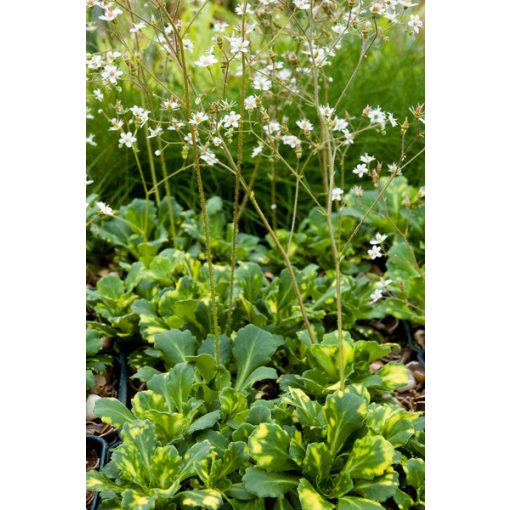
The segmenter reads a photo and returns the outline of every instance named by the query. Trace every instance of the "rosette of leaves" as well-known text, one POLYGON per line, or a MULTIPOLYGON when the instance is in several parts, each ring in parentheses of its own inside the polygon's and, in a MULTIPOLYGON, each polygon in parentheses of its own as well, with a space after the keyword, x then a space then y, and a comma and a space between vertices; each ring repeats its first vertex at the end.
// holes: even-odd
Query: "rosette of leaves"
MULTIPOLYGON (((394 362, 387 363, 374 374, 370 367, 371 363, 384 357, 391 353, 393 349, 399 348, 398 344, 380 344, 375 341, 358 340, 354 341, 349 332, 343 331, 343 352, 345 381, 350 384, 359 384, 374 397, 380 397, 408 384, 408 371, 404 365, 394 362)), ((304 360, 306 369, 300 374, 291 373, 282 375, 280 379, 280 385, 285 391, 290 387, 297 387, 312 395, 319 397, 324 396, 330 392, 339 388, 338 342, 337 331, 324 334, 321 343, 311 345, 304 334, 299 336, 308 346, 304 356, 304 360)))
POLYGON ((278 508, 291 508, 307 510, 328 509, 352 509, 373 510, 385 508, 382 504, 392 498, 399 508, 416 508, 414 503, 421 503, 423 493, 422 460, 414 457, 414 451, 407 446, 422 426, 419 414, 407 412, 398 406, 371 403, 367 390, 360 385, 350 385, 344 393, 338 390, 328 395, 323 404, 308 397, 305 392, 297 388, 289 388, 289 393, 282 398, 281 411, 286 405, 291 417, 291 425, 285 420, 259 424, 248 437, 249 456, 253 464, 245 470, 243 481, 245 489, 256 497, 268 502, 276 499, 278 508), (419 492, 416 502, 410 494, 419 492), (407 488, 416 486, 420 489, 413 491, 407 488))
POLYGON ((93 309, 99 320, 97 321, 88 321, 89 324, 111 336, 127 337, 132 335, 137 331, 138 319, 138 315, 131 311, 131 305, 138 297, 133 293, 134 283, 129 277, 123 279, 114 272, 99 279, 96 285, 96 289, 87 288, 87 305, 93 309))

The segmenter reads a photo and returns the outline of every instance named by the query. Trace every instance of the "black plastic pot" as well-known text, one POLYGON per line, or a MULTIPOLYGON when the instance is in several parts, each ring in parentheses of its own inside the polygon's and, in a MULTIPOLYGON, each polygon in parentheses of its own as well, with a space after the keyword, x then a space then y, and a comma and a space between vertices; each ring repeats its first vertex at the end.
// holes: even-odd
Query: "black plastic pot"
POLYGON ((410 322, 404 320, 402 322, 406 336, 409 347, 413 350, 416 354, 417 359, 423 368, 425 368, 425 350, 416 344, 413 338, 410 322))
POLYGON ((117 399, 122 403, 127 406, 129 405, 129 397, 128 393, 129 385, 129 376, 127 362, 127 356, 126 351, 121 345, 119 352, 116 356, 116 360, 119 366, 119 384, 117 394, 117 399))
MULTIPOLYGON (((102 438, 97 436, 91 435, 86 435, 86 449, 87 453, 92 450, 95 451, 98 457, 99 461, 98 471, 102 470, 107 461, 108 453, 108 445, 106 441, 102 438)), ((90 505, 87 506, 87 510, 98 510, 100 503, 100 498, 99 493, 96 492, 90 505)))

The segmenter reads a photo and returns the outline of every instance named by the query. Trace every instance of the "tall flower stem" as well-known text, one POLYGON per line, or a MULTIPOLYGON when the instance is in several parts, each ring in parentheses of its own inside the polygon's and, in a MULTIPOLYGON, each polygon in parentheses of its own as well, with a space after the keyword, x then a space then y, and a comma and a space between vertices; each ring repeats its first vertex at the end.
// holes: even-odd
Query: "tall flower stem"
MULTIPOLYGON (((243 137, 245 110, 246 80, 246 67, 245 54, 241 51, 242 74, 241 83, 240 116, 238 134, 238 149, 236 169, 236 174, 234 198, 233 211, 233 225, 231 255, 231 269, 229 286, 228 309, 227 321, 225 330, 227 335, 229 334, 232 322, 233 308, 233 302, 234 280, 237 252, 237 236, 239 216, 239 200, 240 184, 243 156, 243 137)), ((241 25, 241 38, 243 42, 245 38, 245 17, 247 0, 244 0, 243 7, 241 25)))

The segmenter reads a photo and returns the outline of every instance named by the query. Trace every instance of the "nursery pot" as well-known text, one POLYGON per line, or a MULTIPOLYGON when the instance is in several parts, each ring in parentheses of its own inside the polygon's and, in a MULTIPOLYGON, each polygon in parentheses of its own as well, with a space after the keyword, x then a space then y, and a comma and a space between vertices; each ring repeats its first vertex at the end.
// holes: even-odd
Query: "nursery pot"
MULTIPOLYGON (((90 452, 94 452, 97 457, 98 461, 96 468, 97 471, 101 471, 107 461, 108 449, 108 445, 106 441, 102 438, 97 436, 91 435, 86 435, 86 448, 87 456, 90 452)), ((87 510, 98 510, 100 503, 100 498, 99 493, 95 492, 91 503, 87 506, 87 510)))

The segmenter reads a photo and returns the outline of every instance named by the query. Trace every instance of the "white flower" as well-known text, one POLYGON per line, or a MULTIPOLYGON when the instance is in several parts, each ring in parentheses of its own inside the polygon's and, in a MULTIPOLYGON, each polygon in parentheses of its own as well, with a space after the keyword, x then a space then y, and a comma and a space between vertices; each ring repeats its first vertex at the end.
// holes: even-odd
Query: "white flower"
POLYGON ((348 122, 344 119, 342 119, 337 116, 330 122, 330 126, 333 132, 334 131, 342 131, 346 130, 348 126, 348 122))
POLYGON ((397 164, 398 163, 390 163, 392 164, 388 164, 388 169, 391 174, 400 175, 402 175, 401 170, 397 164))
POLYGON ((358 197, 361 197, 363 194, 363 189, 358 185, 354 185, 351 190, 354 195, 358 197))
POLYGON ((211 166, 215 164, 219 161, 215 155, 215 154, 208 150, 206 150, 200 157, 206 164, 211 166))
POLYGON ((218 147, 218 146, 222 145, 222 139, 219 137, 213 137, 212 141, 214 145, 218 147))
POLYGON ((143 29, 147 26, 145 22, 142 21, 142 22, 132 25, 134 26, 130 29, 130 33, 137 33, 143 29))
POLYGON ((294 5, 299 9, 304 10, 310 9, 311 5, 308 1, 309 0, 293 0, 294 5))
POLYGON ((106 65, 101 75, 101 76, 104 81, 108 81, 113 84, 117 84, 117 79, 124 73, 118 69, 115 65, 106 65))
POLYGON ((124 123, 122 119, 113 118, 109 120, 112 125, 109 129, 111 131, 117 131, 121 129, 124 123))
POLYGON ((141 107, 135 105, 135 106, 131 107, 130 110, 136 118, 140 121, 140 125, 143 126, 148 120, 148 114, 151 112, 141 107))
POLYGON ((332 108, 328 105, 324 106, 320 106, 319 109, 319 110, 323 118, 329 119, 335 112, 333 108, 332 108))
POLYGON ((369 170, 368 169, 366 165, 367 164, 361 163, 363 164, 358 164, 353 171, 354 174, 358 175, 359 178, 362 178, 364 174, 368 173, 369 170))
POLYGON ((395 11, 386 10, 384 14, 384 17, 389 21, 392 23, 397 23, 398 21, 398 13, 395 11))
POLYGON ((375 287, 384 291, 388 289, 392 282, 392 280, 390 279, 386 280, 383 278, 381 278, 381 280, 375 283, 375 287))
POLYGON ((119 141, 119 145, 124 145, 128 148, 131 148, 133 145, 133 143, 136 143, 136 137, 130 132, 126 133, 122 132, 119 141))
POLYGON ((90 134, 90 135, 86 137, 86 143, 93 146, 97 146, 97 144, 94 140, 95 134, 90 134))
POLYGON ((378 2, 375 2, 371 4, 370 9, 370 13, 375 16, 376 15, 381 13, 384 9, 383 5, 382 4, 378 2))
POLYGON ((381 247, 379 246, 374 245, 367 252, 371 259, 373 260, 379 257, 382 257, 381 251, 381 247))
POLYGON ((268 125, 263 127, 264 131, 269 135, 276 134, 274 133, 279 133, 281 129, 281 125, 276 121, 270 121, 268 125))
POLYGON ((245 9, 243 9, 244 4, 244 2, 240 2, 242 3, 240 4, 235 7, 235 11, 237 15, 242 16, 243 14, 243 10, 245 11, 246 14, 253 14, 253 10, 250 4, 248 3, 246 3, 246 5, 245 9))
POLYGON ((331 194, 331 200, 334 201, 340 201, 342 200, 342 196, 344 193, 344 192, 341 188, 337 187, 336 187, 332 189, 331 194))
POLYGON ((301 144, 301 142, 298 137, 297 137, 293 135, 286 135, 282 137, 282 140, 284 144, 290 146, 291 148, 295 148, 301 144))
POLYGON ((180 129, 180 128, 184 126, 184 123, 174 118, 173 117, 170 121, 171 123, 167 128, 167 130, 172 131, 176 131, 180 129))
POLYGON ((360 157, 360 161, 366 164, 369 164, 376 159, 375 157, 370 155, 367 152, 360 157))
POLYGON ((306 119, 303 119, 296 122, 297 126, 307 134, 311 132, 313 130, 313 126, 310 121, 306 119))
POLYGON ((343 145, 352 145, 354 142, 354 135, 346 129, 345 128, 342 132, 344 136, 344 140, 342 142, 343 145))
POLYGON ((369 303, 369 304, 373 304, 382 298, 383 298, 383 291, 380 289, 375 289, 373 293, 370 296, 371 300, 369 303))
POLYGON ((87 177, 86 184, 87 186, 94 183, 95 182, 91 179, 88 179, 87 177))
POLYGON ((96 207, 98 208, 101 213, 109 216, 113 215, 113 209, 105 203, 101 201, 100 201, 96 203, 96 207))
POLYGON ((218 21, 214 23, 213 27, 213 31, 217 33, 224 33, 228 27, 229 26, 228 23, 222 21, 218 21))
POLYGON ((180 104, 178 102, 170 100, 164 100, 161 105, 161 107, 163 110, 172 111, 178 110, 180 108, 180 104))
POLYGON ((374 109, 371 108, 369 112, 368 113, 368 117, 370 121, 371 124, 378 124, 383 128, 385 127, 386 121, 386 113, 381 110, 380 106, 378 106, 374 109))
POLYGON ((253 82, 253 86, 255 90, 269 91, 271 87, 271 81, 266 77, 259 74, 256 74, 254 79, 253 82))
POLYGON ((227 38, 230 43, 232 53, 236 54, 239 52, 243 53, 247 53, 248 51, 248 47, 250 43, 248 40, 244 40, 240 37, 237 37, 233 36, 231 37, 227 37, 227 38))
POLYGON ((185 50, 192 51, 194 47, 194 45, 190 39, 188 38, 184 39, 183 39, 182 43, 185 50))
POLYGON ((425 187, 423 186, 421 186, 418 191, 418 195, 420 198, 424 198, 425 196, 425 187))
POLYGON ((198 125, 203 122, 209 119, 208 115, 203 112, 196 112, 198 113, 194 113, 189 121, 190 124, 194 125, 198 125))
POLYGON ((194 63, 200 67, 207 67, 216 63, 218 63, 218 61, 215 56, 211 53, 204 55, 198 58, 200 59, 194 63))
POLYGON ((110 7, 106 7, 103 15, 99 16, 98 18, 102 20, 109 21, 113 21, 118 15, 122 14, 123 11, 116 7, 114 8, 110 7))
POLYGON ((153 138, 159 135, 163 130, 159 125, 154 129, 150 128, 150 127, 148 128, 149 134, 147 137, 148 138, 153 138))
POLYGON ((392 113, 388 113, 388 120, 390 123, 392 127, 396 127, 398 124, 397 120, 395 118, 392 113))
POLYGON ((332 31, 338 34, 340 34, 344 32, 346 28, 345 25, 340 24, 336 24, 331 27, 331 29, 332 31))
POLYGON ((379 234, 381 233, 377 232, 372 240, 370 240, 370 244, 374 245, 383 243, 387 238, 388 236, 384 234, 379 234))
POLYGON ((93 92, 93 93, 97 100, 101 102, 104 98, 104 96, 101 90, 99 89, 95 89, 93 92))
POLYGON ((417 35, 419 32, 423 25, 423 23, 418 15, 411 15, 410 18, 410 22, 409 20, 408 25, 417 35))
POLYGON ((251 95, 247 97, 246 96, 244 103, 245 108, 250 111, 251 111, 257 107, 257 97, 252 95, 251 95))
POLYGON ((270 210, 276 210, 277 208, 277 204, 273 204, 275 203, 271 204, 270 208, 272 209, 270 210))
POLYGON ((258 145, 258 146, 254 148, 252 152, 251 157, 254 158, 260 154, 263 150, 263 146, 262 145, 258 145))
POLYGON ((231 112, 223 117, 222 121, 222 125, 226 128, 235 127, 233 128, 238 128, 239 124, 238 121, 240 120, 241 116, 241 115, 236 113, 235 111, 231 111, 231 112))
POLYGON ((87 62, 87 67, 90 69, 98 69, 102 66, 103 60, 101 55, 93 55, 87 62))

